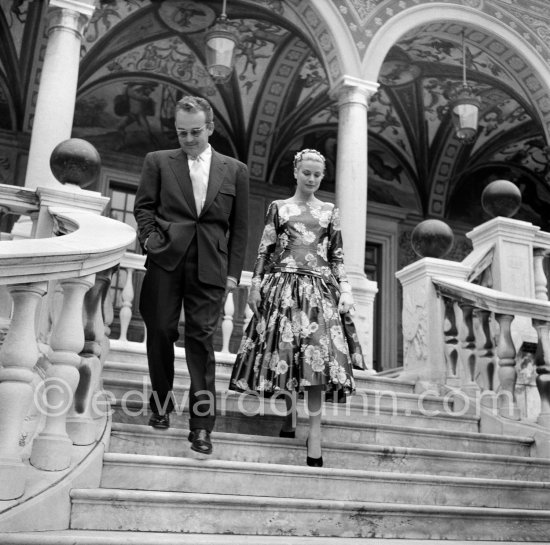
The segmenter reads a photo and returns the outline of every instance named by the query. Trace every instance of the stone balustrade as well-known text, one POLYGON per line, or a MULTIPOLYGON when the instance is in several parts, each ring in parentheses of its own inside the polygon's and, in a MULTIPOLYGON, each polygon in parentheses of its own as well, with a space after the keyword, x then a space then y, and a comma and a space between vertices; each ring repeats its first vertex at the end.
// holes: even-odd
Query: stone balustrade
MULTIPOLYGON (((533 321, 534 327, 537 332, 540 357, 537 362, 537 369, 548 369, 550 354, 548 350, 550 318, 550 302, 509 295, 500 291, 463 281, 433 276, 432 280, 437 294, 442 299, 444 308, 443 328, 444 344, 443 348, 446 365, 446 384, 463 390, 473 395, 484 392, 485 402, 491 400, 491 394, 495 394, 495 407, 501 416, 516 420, 520 418, 515 392, 517 378, 516 359, 518 352, 512 333, 512 322, 519 317, 525 317, 533 321)), ((549 405, 549 399, 544 387, 538 387, 543 409, 538 418, 538 423, 548 426, 550 422, 546 409, 549 405)))
MULTIPOLYGON (((119 337, 115 342, 118 349, 129 348, 136 344, 143 346, 141 351, 145 351, 146 333, 145 328, 140 321, 140 327, 143 327, 143 333, 139 341, 129 341, 128 334, 132 318, 137 313, 134 305, 135 295, 135 272, 144 271, 145 257, 140 255, 127 252, 120 262, 121 279, 119 283, 120 301, 114 310, 115 316, 118 312, 120 330, 119 337)), ((252 312, 246 303, 244 307, 244 316, 237 316, 238 305, 236 303, 237 294, 230 292, 227 297, 223 309, 220 326, 221 332, 221 347, 217 353, 218 357, 230 358, 236 355, 230 351, 230 341, 234 339, 235 323, 241 318, 244 328, 252 316, 252 312)), ((251 283, 251 272, 244 270, 241 276, 240 286, 248 290, 251 283)))
POLYGON ((30 450, 30 463, 40 470, 57 471, 67 468, 71 462, 72 444, 89 444, 96 440, 93 423, 94 415, 90 400, 99 387, 102 359, 105 355, 105 321, 102 315, 102 306, 110 281, 111 270, 118 265, 126 249, 136 239, 132 227, 99 215, 108 200, 94 192, 71 190, 32 190, 0 184, 0 205, 5 213, 29 215, 34 223, 33 234, 42 238, 0 241, 0 286, 5 286, 11 298, 11 309, 3 309, 3 314, 11 315, 8 331, 0 350, 0 500, 16 499, 25 493, 26 467, 23 456, 26 450, 30 450), (30 412, 43 415, 40 428, 23 432, 25 419, 30 412))
POLYGON ((506 215, 512 215, 519 207, 522 197, 510 181, 493 182, 503 194, 502 204, 492 195, 493 202, 482 202, 485 210, 497 216, 474 229, 466 235, 472 240, 473 251, 460 263, 442 259, 441 248, 448 249, 452 243, 452 233, 446 225, 435 225, 436 220, 419 224, 416 237, 420 259, 396 273, 403 286, 404 371, 400 377, 416 381, 418 391, 457 389, 469 396, 483 395, 484 406, 491 405, 497 414, 510 420, 533 419, 532 415, 522 414, 516 400, 518 371, 531 357, 535 370, 540 409, 536 415, 536 423, 550 429, 550 304, 548 300, 547 259, 550 254, 550 234, 529 223, 497 215, 503 202, 507 204, 506 215))

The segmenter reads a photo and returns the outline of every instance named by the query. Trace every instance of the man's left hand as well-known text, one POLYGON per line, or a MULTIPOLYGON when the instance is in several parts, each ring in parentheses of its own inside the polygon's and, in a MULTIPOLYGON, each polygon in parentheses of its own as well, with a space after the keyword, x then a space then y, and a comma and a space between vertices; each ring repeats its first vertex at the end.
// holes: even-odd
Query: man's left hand
POLYGON ((226 281, 225 294, 226 296, 236 288, 237 288, 237 282, 234 278, 230 277, 228 277, 226 281))

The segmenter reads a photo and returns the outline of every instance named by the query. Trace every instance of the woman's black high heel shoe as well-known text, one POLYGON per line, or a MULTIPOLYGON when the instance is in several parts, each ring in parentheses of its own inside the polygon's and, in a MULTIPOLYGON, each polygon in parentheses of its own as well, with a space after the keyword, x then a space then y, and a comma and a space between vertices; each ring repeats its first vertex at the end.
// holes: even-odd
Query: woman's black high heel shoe
POLYGON ((279 437, 286 438, 295 438, 295 430, 289 431, 285 431, 281 429, 279 433, 279 437))
MULTIPOLYGON (((308 466, 313 467, 323 467, 323 457, 315 458, 308 456, 306 456, 306 462, 308 466)), ((308 440, 306 440, 306 450, 308 446, 308 440)))

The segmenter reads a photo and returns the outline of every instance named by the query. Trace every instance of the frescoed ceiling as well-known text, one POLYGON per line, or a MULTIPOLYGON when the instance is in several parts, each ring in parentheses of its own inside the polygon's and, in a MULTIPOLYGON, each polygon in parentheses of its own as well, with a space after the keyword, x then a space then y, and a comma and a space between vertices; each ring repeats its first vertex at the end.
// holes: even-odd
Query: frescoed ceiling
MULTIPOLYGON (((334 190, 338 113, 336 100, 330 93, 326 50, 316 40, 309 26, 323 24, 301 16, 299 0, 227 0, 227 16, 238 37, 235 70, 229 83, 216 84, 205 69, 204 35, 221 11, 222 0, 100 0, 83 40, 73 135, 90 140, 102 153, 142 158, 148 150, 178 146, 173 129, 173 106, 182 94, 199 94, 211 100, 216 113, 216 130, 211 141, 215 147, 248 163, 252 179, 257 183, 289 187, 293 152, 302 147, 316 147, 326 154, 328 170, 323 189, 334 190)), ((481 190, 490 180, 503 177, 514 181, 533 202, 524 206, 519 216, 544 226, 550 205, 550 177, 546 137, 531 96, 539 83, 500 38, 477 28, 466 28, 444 21, 419 27, 396 40, 379 73, 379 91, 371 97, 368 114, 369 200, 407 209, 417 214, 478 223, 482 213, 477 204, 481 190), (481 99, 478 137, 472 145, 461 145, 454 137, 449 105, 450 90, 462 81, 462 31, 464 38, 468 81, 481 99)), ((26 45, 43 34, 44 9, 29 0, 0 0, 2 43, 0 55, 0 129, 24 131, 29 100, 24 93, 31 72, 26 45)), ((363 51, 370 34, 369 18, 383 4, 379 1, 331 0, 348 23, 358 50, 363 51)))

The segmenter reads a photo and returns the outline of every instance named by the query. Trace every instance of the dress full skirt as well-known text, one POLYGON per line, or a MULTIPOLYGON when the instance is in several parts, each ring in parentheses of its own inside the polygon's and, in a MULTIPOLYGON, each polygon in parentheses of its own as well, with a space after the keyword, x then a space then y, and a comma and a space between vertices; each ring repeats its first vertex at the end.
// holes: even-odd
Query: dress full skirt
POLYGON ((261 287, 262 302, 259 311, 259 317, 254 314, 246 329, 237 356, 230 381, 229 389, 244 392, 257 392, 267 396, 275 394, 281 390, 303 392, 313 386, 320 386, 326 391, 326 401, 345 401, 346 396, 354 392, 353 364, 363 367, 362 354, 354 324, 349 313, 340 314, 338 310, 338 288, 336 283, 328 281, 321 275, 280 271, 265 275, 261 287))

